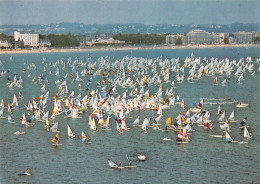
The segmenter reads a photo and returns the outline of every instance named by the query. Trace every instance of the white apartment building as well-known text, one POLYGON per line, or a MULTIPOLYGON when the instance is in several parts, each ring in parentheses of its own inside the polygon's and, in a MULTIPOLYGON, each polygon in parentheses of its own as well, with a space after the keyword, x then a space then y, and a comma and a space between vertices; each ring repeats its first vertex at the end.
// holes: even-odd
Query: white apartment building
POLYGON ((187 34, 187 40, 188 44, 210 44, 211 40, 210 37, 210 33, 203 30, 193 30, 188 33, 187 34))
POLYGON ((253 43, 253 34, 250 32, 236 32, 235 31, 234 36, 236 43, 240 44, 243 43, 253 43))
POLYGON ((21 32, 16 31, 15 33, 14 31, 14 38, 16 42, 21 41, 23 41, 24 45, 25 46, 38 47, 39 45, 39 34, 38 34, 33 31, 19 31, 21 32))

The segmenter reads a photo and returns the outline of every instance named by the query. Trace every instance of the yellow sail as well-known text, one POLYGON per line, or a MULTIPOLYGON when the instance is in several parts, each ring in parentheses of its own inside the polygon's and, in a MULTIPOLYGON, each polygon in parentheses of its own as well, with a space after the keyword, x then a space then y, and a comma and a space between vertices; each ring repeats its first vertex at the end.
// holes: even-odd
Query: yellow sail
POLYGON ((166 122, 166 126, 171 127, 171 117, 169 117, 166 122))
POLYGON ((58 142, 59 134, 57 133, 55 137, 50 141, 57 144, 58 144, 58 142))

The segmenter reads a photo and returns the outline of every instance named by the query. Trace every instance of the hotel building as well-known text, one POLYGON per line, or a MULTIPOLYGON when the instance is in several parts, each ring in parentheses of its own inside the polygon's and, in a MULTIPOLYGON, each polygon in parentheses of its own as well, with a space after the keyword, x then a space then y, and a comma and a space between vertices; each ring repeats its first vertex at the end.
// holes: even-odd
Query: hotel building
POLYGON ((16 31, 15 33, 14 31, 14 38, 16 42, 23 41, 24 46, 38 47, 39 45, 39 34, 38 34, 33 31, 19 31, 21 32, 16 31))

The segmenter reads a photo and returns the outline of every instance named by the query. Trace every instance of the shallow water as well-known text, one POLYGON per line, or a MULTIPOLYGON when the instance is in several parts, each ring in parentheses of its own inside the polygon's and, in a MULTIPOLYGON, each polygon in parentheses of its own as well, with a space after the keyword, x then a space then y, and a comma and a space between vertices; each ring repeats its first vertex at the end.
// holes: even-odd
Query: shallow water
MULTIPOLYGON (((30 128, 23 128, 25 135, 14 135, 13 133, 22 128, 19 119, 25 110, 22 104, 27 104, 29 100, 32 101, 32 96, 38 97, 42 94, 40 90, 42 85, 34 85, 27 76, 29 72, 33 72, 32 75, 42 73, 42 58, 45 57, 47 62, 54 62, 62 58, 65 62, 69 58, 83 58, 84 62, 90 56, 93 62, 102 56, 110 56, 112 61, 127 56, 153 58, 161 57, 168 58, 180 57, 181 64, 193 52, 196 57, 208 58, 215 57, 222 59, 227 57, 231 60, 251 56, 253 61, 260 56, 260 46, 250 48, 183 49, 177 50, 146 50, 66 53, 20 54, 12 55, 14 60, 10 61, 10 55, 0 55, 0 60, 4 62, 5 69, 9 69, 12 76, 15 71, 24 78, 23 89, 15 88, 11 91, 6 87, 7 76, 0 77, 0 99, 4 98, 5 103, 12 101, 14 92, 17 96, 19 90, 23 93, 24 99, 18 103, 22 109, 14 112, 12 116, 15 120, 16 124, 8 124, 6 119, 0 119, 0 183, 123 183, 184 183, 259 183, 260 165, 259 159, 260 151, 260 117, 259 113, 260 107, 260 85, 259 64, 255 64, 256 73, 254 77, 247 72, 244 76, 245 80, 238 86, 235 76, 231 75, 231 80, 226 87, 212 85, 213 77, 204 77, 200 80, 191 83, 186 80, 182 83, 176 85, 175 94, 181 96, 187 105, 195 101, 199 102, 200 98, 221 98, 228 97, 236 101, 241 101, 249 104, 248 108, 236 108, 234 103, 220 105, 228 117, 234 109, 238 123, 231 123, 231 136, 239 141, 243 140, 243 131, 239 129, 239 123, 246 115, 248 119, 249 131, 252 132, 253 137, 248 144, 227 144, 223 138, 211 138, 210 134, 222 134, 219 126, 217 112, 218 104, 205 104, 204 108, 210 110, 213 123, 213 130, 205 130, 201 127, 194 126, 195 131, 191 136, 191 143, 178 145, 175 141, 161 141, 165 137, 175 140, 177 133, 173 131, 165 132, 149 129, 147 135, 139 128, 130 126, 139 114, 142 122, 145 116, 152 117, 157 117, 156 112, 149 110, 131 112, 132 119, 126 119, 126 123, 131 129, 127 132, 120 135, 116 131, 114 120, 110 120, 112 131, 99 131, 95 133, 89 130, 88 117, 92 113, 91 109, 81 115, 82 119, 73 120, 63 118, 63 115, 56 118, 59 124, 61 146, 57 148, 52 146, 50 141, 56 133, 47 132, 42 122, 36 122, 35 126, 30 128), (122 161, 122 165, 126 165, 126 154, 137 168, 117 170, 109 168, 107 158, 117 162, 122 161), (30 63, 34 62, 38 68, 37 72, 31 71, 22 74, 22 69, 26 67, 23 62, 30 63), (82 144, 80 136, 82 129, 92 138, 92 144, 82 144), (73 139, 67 138, 67 123, 74 129, 77 137, 73 139), (18 176, 14 174, 24 172, 27 166, 31 168, 32 176, 18 176), (138 161, 137 157, 140 153, 147 156, 147 160, 143 162, 138 161)), ((163 124, 170 115, 173 119, 180 113, 187 112, 177 105, 169 110, 164 110, 164 115, 159 122, 163 124)), ((50 82, 46 87, 50 92, 50 99, 57 93, 57 89, 54 85, 53 81, 58 79, 55 75, 47 76, 50 82)), ((76 97, 78 94, 75 83, 68 82, 69 90, 75 89, 76 97)), ((151 94, 155 93, 159 87, 149 87, 151 94)), ((49 101, 48 106, 50 111, 52 110, 53 102, 49 101)), ((93 77, 93 89, 97 80, 102 76, 95 78, 93 77)), ((163 91, 169 88, 169 84, 163 84, 163 91)), ((88 91, 82 90, 82 96, 86 95, 88 91)), ((220 76, 218 80, 221 82, 225 78, 220 76)), ((5 108, 4 115, 9 114, 5 108)), ((125 90, 118 88, 119 93, 125 90)), ((62 77, 64 71, 60 70, 62 77)), ((51 68, 54 74, 55 69, 51 68)))

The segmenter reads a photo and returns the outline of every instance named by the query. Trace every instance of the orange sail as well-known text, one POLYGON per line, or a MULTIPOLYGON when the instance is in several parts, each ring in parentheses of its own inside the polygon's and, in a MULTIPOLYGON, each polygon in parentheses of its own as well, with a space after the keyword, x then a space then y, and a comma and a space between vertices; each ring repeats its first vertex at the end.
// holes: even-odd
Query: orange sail
POLYGON ((213 84, 216 84, 217 80, 217 76, 213 81, 213 84))

